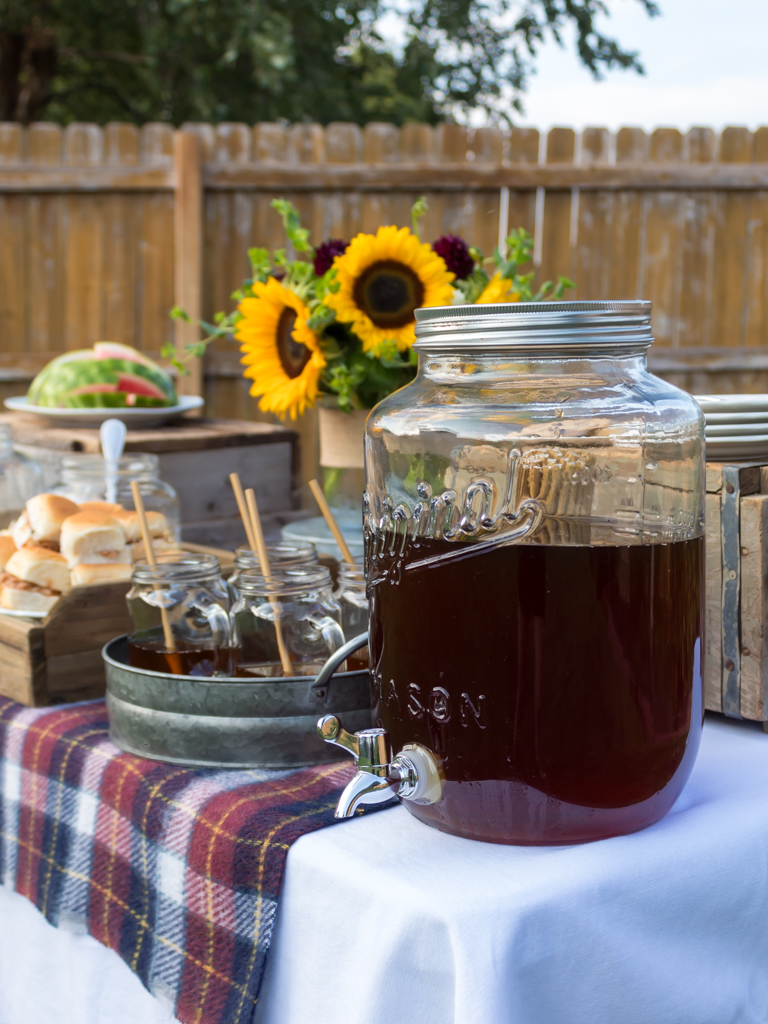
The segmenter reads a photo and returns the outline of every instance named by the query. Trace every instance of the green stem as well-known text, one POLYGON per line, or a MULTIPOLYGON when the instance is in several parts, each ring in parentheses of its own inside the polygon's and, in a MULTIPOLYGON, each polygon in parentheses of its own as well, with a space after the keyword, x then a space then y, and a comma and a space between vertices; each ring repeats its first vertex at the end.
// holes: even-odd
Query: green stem
POLYGON ((323 490, 330 505, 332 506, 338 497, 338 493, 344 473, 344 469, 339 467, 329 468, 323 467, 323 490))

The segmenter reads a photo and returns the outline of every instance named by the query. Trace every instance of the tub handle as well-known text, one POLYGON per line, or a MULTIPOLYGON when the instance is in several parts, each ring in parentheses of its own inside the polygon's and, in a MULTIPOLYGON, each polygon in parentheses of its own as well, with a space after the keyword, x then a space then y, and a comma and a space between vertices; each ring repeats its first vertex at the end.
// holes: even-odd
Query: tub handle
POLYGON ((310 686, 308 702, 315 705, 327 703, 330 690, 330 679, 348 657, 368 644, 368 633, 363 633, 344 644, 333 653, 325 663, 317 676, 310 686))

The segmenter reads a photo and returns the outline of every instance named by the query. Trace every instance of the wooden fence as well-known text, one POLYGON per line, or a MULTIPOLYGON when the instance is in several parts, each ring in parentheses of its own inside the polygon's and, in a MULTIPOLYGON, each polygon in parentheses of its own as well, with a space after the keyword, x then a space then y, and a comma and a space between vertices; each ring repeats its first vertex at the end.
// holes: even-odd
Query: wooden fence
MULTIPOLYGON (((408 224, 411 202, 422 193, 430 203, 422 234, 430 240, 445 232, 459 233, 489 253, 507 228, 523 226, 537 235, 536 260, 541 281, 562 272, 577 281, 577 299, 644 297, 653 300, 656 343, 649 359, 655 371, 695 392, 738 391, 768 392, 768 129, 726 128, 719 137, 710 129, 644 131, 554 128, 544 138, 535 129, 465 129, 458 126, 332 124, 188 125, 176 133, 167 125, 37 125, 0 124, 0 397, 24 392, 31 376, 55 353, 106 338, 132 344, 155 355, 175 329, 183 340, 194 330, 167 319, 174 301, 203 316, 231 307, 230 294, 247 273, 247 247, 283 245, 281 224, 269 201, 283 195, 299 207, 314 239, 348 237, 384 223, 408 224)), ((235 346, 219 345, 185 387, 205 387, 212 414, 246 418, 259 416, 242 380, 235 346)), ((305 475, 315 470, 314 416, 303 421, 305 475)))

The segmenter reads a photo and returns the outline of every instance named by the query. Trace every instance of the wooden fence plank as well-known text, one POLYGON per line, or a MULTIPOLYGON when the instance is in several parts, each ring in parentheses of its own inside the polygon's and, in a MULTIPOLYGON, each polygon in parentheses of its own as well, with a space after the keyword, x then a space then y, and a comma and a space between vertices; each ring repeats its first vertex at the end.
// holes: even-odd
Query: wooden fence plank
MULTIPOLYGON (((500 189, 496 189, 480 190, 470 195, 468 206, 471 210, 471 220, 464 237, 489 256, 499 241, 500 189)), ((499 164, 504 158, 505 139, 502 131, 496 128, 489 127, 476 129, 471 136, 471 149, 474 164, 499 164)))
MULTIPOLYGON (((507 147, 510 169, 530 168, 538 165, 539 158, 540 136, 538 130, 529 128, 512 128, 509 132, 507 147)), ((507 231, 523 228, 531 234, 535 232, 536 208, 536 189, 521 190, 510 187, 508 204, 507 231)))
MULTIPOLYGON (((32 194, 28 198, 27 213, 28 235, 28 288, 35 301, 30 303, 27 342, 28 350, 36 352, 56 352, 63 349, 64 306, 64 263, 61 241, 61 225, 64 197, 60 195, 32 194)), ((26 130, 26 156, 31 165, 55 166, 62 160, 62 130, 57 124, 35 123, 26 130)))
POLYGON ((174 133, 171 126, 161 123, 150 122, 142 126, 140 130, 140 159, 143 166, 172 166, 173 160, 174 133))
MULTIPOLYGON (((28 304, 33 300, 27 287, 26 234, 26 198, 20 195, 0 195, 0 276, 0 343, 4 349, 11 351, 24 351, 26 344, 28 304)), ((23 159, 23 134, 20 125, 2 124, 0 128, 0 164, 4 166, 19 164, 23 159)))
MULTIPOLYGON (((136 223, 134 215, 135 200, 131 196, 119 192, 105 195, 103 200, 104 236, 104 281, 102 294, 101 335, 105 339, 132 345, 136 343, 135 295, 136 291, 136 223)), ((115 123, 104 126, 104 161, 110 165, 129 166, 138 164, 140 156, 140 135, 135 125, 115 123)))
MULTIPOLYGON (((707 345, 710 340, 714 268, 715 196, 712 192, 684 192, 680 197, 680 215, 681 229, 677 304, 678 312, 674 334, 674 344, 679 347, 707 345)), ((683 155, 693 163, 710 163, 714 160, 716 138, 711 128, 692 128, 683 139, 683 155)))
MULTIPOLYGON (((719 345, 736 346, 744 343, 743 306, 744 302, 746 257, 746 237, 750 203, 750 196, 738 193, 719 196, 716 212, 712 331, 713 340, 719 345)), ((750 163, 752 154, 752 136, 747 128, 727 127, 721 133, 719 158, 722 163, 750 163)))
MULTIPOLYGON (((468 236, 473 212, 467 195, 460 193, 451 195, 431 190, 423 190, 428 203, 429 208, 422 224, 422 233, 424 240, 433 241, 445 234, 468 236)), ((467 155, 470 150, 469 137, 469 130, 463 126, 452 124, 439 124, 435 130, 435 153, 437 163, 467 163, 467 155)))
MULTIPOLYGON (((616 197, 610 192, 581 192, 578 198, 578 215, 574 276, 577 286, 576 297, 586 299, 601 299, 610 297, 611 244, 613 239, 613 217, 616 197)), ((611 161, 610 134, 605 128, 587 128, 581 134, 581 165, 587 167, 597 167, 609 165, 611 161)))
MULTIPOLYGON (((64 197, 62 220, 62 236, 64 267, 64 348, 78 349, 90 347, 101 338, 101 298, 103 290, 103 197, 81 194, 72 194, 64 197)), ((103 131, 97 125, 74 123, 64 128, 64 164, 79 168, 100 165, 103 158, 103 131)))
MULTIPOLYGON (((768 346, 768 190, 758 190, 752 196, 747 232, 744 331, 743 341, 746 346, 768 346)), ((768 164, 768 127, 757 128, 753 138, 752 158, 755 164, 768 164)), ((746 389, 759 383, 745 377, 742 386, 746 389)))
MULTIPOLYGON (((573 277, 571 235, 572 190, 547 190, 544 205, 544 213, 541 231, 541 247, 542 257, 538 280, 539 284, 549 280, 555 281, 558 275, 573 277)), ((546 149, 546 163, 571 164, 574 160, 576 135, 571 128, 552 128, 547 136, 546 149)))
MULTIPOLYGON (((203 246, 201 165, 204 147, 199 134, 182 130, 175 136, 175 157, 176 187, 174 218, 174 288, 176 304, 186 311, 192 322, 177 320, 175 326, 176 344, 180 347, 195 343, 201 336, 196 322, 202 315, 202 284, 203 246)), ((190 374, 179 378, 179 391, 184 394, 198 395, 202 393, 202 360, 196 358, 187 364, 190 374)))
MULTIPOLYGON (((370 123, 363 129, 363 154, 365 163, 375 165, 384 164, 391 168, 401 160, 401 146, 400 129, 396 126, 384 123, 370 123)), ((366 192, 360 196, 360 219, 357 230, 373 234, 381 225, 387 225, 398 222, 394 213, 395 198, 390 192, 366 192)))
MULTIPOLYGON (((644 273, 641 288, 643 296, 653 302, 653 327, 657 345, 673 345, 676 335, 677 299, 679 295, 678 257, 680 228, 679 219, 679 195, 675 192, 663 191, 645 195, 643 216, 645 241, 644 273)), ((650 159, 659 163, 680 161, 682 157, 682 134, 675 129, 656 129, 650 138, 650 159)))
MULTIPOLYGON (((608 293, 611 297, 632 299, 644 297, 644 247, 643 198, 639 191, 634 189, 617 191, 614 198, 611 250, 615 257, 610 260, 608 284, 608 293)), ((615 146, 616 167, 620 168, 627 164, 635 164, 648 158, 649 140, 643 129, 623 128, 616 133, 615 146)))

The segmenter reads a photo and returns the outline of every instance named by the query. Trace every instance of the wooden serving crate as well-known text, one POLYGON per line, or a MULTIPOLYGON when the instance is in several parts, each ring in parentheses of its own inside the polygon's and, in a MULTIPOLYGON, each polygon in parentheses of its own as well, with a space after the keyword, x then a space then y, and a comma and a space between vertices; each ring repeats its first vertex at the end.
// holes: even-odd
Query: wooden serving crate
MULTIPOLYGON (((132 625, 126 602, 130 583, 119 582, 75 587, 62 597, 45 619, 33 620, 0 614, 0 694, 29 706, 38 707, 99 697, 105 693, 105 673, 100 649, 111 639, 131 631, 132 625)), ((226 574, 233 568, 233 554, 228 551, 187 543, 183 547, 187 550, 216 554, 226 574)))
POLYGON ((704 694, 705 708, 728 716, 762 722, 768 732, 768 524, 768 464, 732 465, 712 462, 707 464, 705 524, 706 528, 706 645, 704 694))

